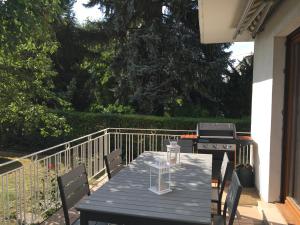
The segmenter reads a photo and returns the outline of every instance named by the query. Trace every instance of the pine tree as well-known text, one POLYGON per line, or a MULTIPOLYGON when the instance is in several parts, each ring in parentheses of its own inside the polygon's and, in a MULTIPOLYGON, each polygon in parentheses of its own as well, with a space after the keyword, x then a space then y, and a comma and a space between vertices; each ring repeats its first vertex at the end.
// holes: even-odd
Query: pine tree
POLYGON ((110 87, 107 81, 109 75, 110 55, 112 51, 110 46, 105 45, 103 40, 97 31, 97 24, 90 22, 82 24, 78 24, 73 11, 73 6, 76 0, 65 0, 60 4, 63 11, 58 19, 52 24, 58 44, 57 52, 52 57, 55 68, 58 74, 54 79, 56 93, 70 103, 75 110, 80 111, 88 110, 95 101, 101 104, 107 104, 106 99, 113 101, 111 98, 112 94, 109 89, 110 87))
POLYGON ((237 65, 231 64, 229 69, 225 76, 225 81, 222 88, 223 92, 221 96, 220 96, 222 104, 222 110, 226 117, 238 118, 244 116, 250 116, 251 112, 252 85, 253 71, 253 55, 250 55, 243 58, 237 65))
POLYGON ((115 43, 115 55, 111 66, 114 78, 117 83, 115 90, 115 95, 118 102, 127 105, 133 105, 138 113, 163 115, 166 110, 172 112, 172 108, 177 105, 178 101, 210 107, 217 112, 220 101, 216 95, 222 82, 222 75, 225 71, 228 64, 229 53, 223 51, 230 45, 226 44, 204 45, 200 44, 198 21, 198 11, 197 0, 158 0, 154 1, 144 0, 89 0, 88 7, 99 5, 105 16, 103 20, 99 22, 99 35, 110 37, 110 41, 115 43))

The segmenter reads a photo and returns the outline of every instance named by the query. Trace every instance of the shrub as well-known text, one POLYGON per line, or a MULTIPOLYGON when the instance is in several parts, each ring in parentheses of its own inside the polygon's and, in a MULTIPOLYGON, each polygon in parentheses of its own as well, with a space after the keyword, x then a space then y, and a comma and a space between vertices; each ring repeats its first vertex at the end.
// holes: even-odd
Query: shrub
POLYGON ((102 105, 97 104, 93 104, 90 108, 90 111, 94 113, 108 113, 125 114, 132 114, 134 113, 134 109, 130 106, 126 106, 119 104, 108 104, 106 107, 102 105))
POLYGON ((70 112, 66 113, 62 112, 62 114, 66 119, 73 129, 70 135, 73 137, 77 137, 83 135, 99 130, 107 128, 145 128, 160 129, 164 129, 195 130, 197 122, 231 122, 236 124, 238 131, 250 131, 250 118, 236 119, 231 119, 219 117, 220 118, 214 118, 210 117, 206 118, 199 118, 177 117, 168 117, 150 116, 131 114, 127 115, 113 114, 85 113, 81 112, 70 112))
POLYGON ((54 138, 50 137, 43 138, 37 133, 24 137, 14 137, 13 143, 17 143, 17 147, 21 146, 23 150, 28 149, 34 151, 57 144, 106 128, 141 128, 164 129, 195 130, 197 122, 230 122, 235 123, 237 127, 237 131, 250 131, 250 118, 236 119, 230 119, 221 117, 214 118, 210 117, 206 118, 171 117, 150 116, 131 114, 121 114, 99 113, 75 112, 66 112, 58 111, 57 114, 66 118, 67 123, 72 127, 72 130, 66 135, 54 138))

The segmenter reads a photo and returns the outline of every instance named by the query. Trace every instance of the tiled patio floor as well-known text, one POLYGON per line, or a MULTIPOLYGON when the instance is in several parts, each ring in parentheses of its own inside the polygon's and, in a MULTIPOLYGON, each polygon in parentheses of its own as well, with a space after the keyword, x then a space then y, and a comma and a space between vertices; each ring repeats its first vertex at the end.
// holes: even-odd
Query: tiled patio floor
POLYGON ((259 225, 263 224, 278 225, 288 225, 284 219, 275 204, 268 203, 262 202, 255 188, 244 188, 241 197, 238 208, 237 216, 235 220, 234 225, 259 225))
MULTIPOLYGON (((259 196, 254 188, 244 188, 240 199, 238 210, 236 218, 234 222, 234 225, 259 225, 264 224, 263 219, 263 218, 257 207, 260 200, 259 196)), ((214 204, 212 210, 215 214, 215 208, 214 204)), ((225 200, 226 193, 223 198, 223 203, 225 200)))
MULTIPOLYGON (((265 224, 276 225, 285 225, 287 224, 281 215, 275 204, 271 204, 263 203, 260 199, 255 188, 244 188, 242 194, 239 204, 237 216, 235 220, 234 225, 261 225, 265 224)), ((62 210, 60 210, 52 216, 46 221, 40 225, 64 225, 64 218, 62 210)), ((96 190, 104 184, 108 179, 103 179, 105 180, 98 181, 96 185, 91 190, 96 190)), ((72 210, 70 217, 77 218, 78 214, 76 210, 72 210)), ((216 212, 215 206, 213 206, 212 211, 216 212)))

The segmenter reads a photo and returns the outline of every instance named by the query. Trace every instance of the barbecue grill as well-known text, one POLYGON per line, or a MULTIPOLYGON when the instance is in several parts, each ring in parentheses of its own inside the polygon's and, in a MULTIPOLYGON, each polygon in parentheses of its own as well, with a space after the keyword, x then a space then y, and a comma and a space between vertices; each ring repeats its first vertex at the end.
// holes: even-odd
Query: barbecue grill
POLYGON ((236 145, 237 141, 236 136, 236 131, 235 124, 231 123, 198 123, 196 130, 197 135, 196 144, 196 152, 203 154, 213 154, 213 168, 212 175, 213 179, 218 179, 219 173, 223 158, 225 152, 227 152, 229 158, 235 165, 236 159, 236 145))

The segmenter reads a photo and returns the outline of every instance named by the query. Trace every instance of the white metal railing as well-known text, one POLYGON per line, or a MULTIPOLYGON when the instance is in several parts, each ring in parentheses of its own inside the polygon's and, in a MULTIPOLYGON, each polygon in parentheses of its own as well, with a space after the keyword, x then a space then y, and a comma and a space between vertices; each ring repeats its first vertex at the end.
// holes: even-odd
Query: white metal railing
POLYGON ((60 207, 60 198, 56 181, 56 177, 65 173, 80 163, 84 163, 86 167, 89 178, 91 178, 103 171, 104 166, 103 161, 103 156, 108 150, 107 146, 109 141, 106 129, 55 146, 20 158, 0 165, 0 224, 28 224, 37 223, 41 221, 50 214, 55 211, 60 207))
MULTIPOLYGON (((59 208, 61 204, 56 181, 56 177, 63 174, 82 163, 86 166, 89 179, 92 179, 97 176, 101 176, 105 174, 105 168, 103 158, 107 153, 115 149, 121 149, 123 155, 124 163, 128 164, 141 153, 148 150, 157 151, 162 151, 165 139, 177 139, 183 134, 194 134, 195 130, 178 130, 156 129, 121 128, 108 128, 40 151, 0 165, 0 225, 21 224, 31 224, 38 223, 45 219, 59 208)), ((237 152, 237 160, 241 163, 250 163, 250 151, 239 148, 237 152)))

